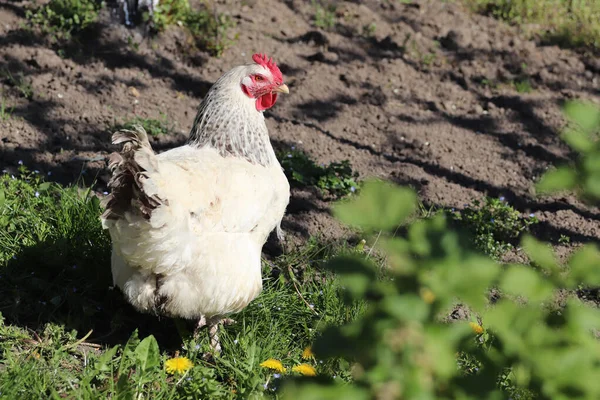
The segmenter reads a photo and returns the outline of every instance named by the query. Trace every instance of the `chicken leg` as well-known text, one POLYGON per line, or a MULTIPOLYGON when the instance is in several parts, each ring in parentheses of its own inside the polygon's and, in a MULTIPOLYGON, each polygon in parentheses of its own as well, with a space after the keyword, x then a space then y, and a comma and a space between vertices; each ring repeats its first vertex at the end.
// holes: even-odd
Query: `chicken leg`
POLYGON ((214 316, 207 319, 206 317, 202 316, 199 320, 197 324, 196 328, 194 332, 194 336, 197 336, 200 329, 204 327, 208 327, 210 344, 213 354, 218 355, 221 351, 221 347, 219 339, 219 325, 230 325, 236 322, 230 318, 223 318, 220 316, 214 316))

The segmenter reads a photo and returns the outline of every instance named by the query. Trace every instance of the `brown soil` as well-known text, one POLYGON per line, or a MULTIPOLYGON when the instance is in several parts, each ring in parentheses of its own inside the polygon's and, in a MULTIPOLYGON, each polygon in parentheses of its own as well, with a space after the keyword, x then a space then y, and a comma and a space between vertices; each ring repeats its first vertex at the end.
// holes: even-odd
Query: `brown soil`
MULTIPOLYGON (((562 233, 576 243, 600 239, 600 210, 583 205, 571 196, 535 197, 532 184, 547 168, 572 156, 558 135, 564 122, 559 108, 565 100, 579 97, 600 103, 600 62, 593 55, 542 45, 519 36, 518 30, 488 17, 473 15, 457 4, 438 1, 415 1, 410 4, 390 1, 337 2, 337 25, 330 33, 314 28, 312 2, 263 0, 240 2, 230 0, 217 2, 218 10, 229 13, 237 23, 233 33, 240 37, 218 60, 203 53, 186 51, 186 35, 174 28, 153 39, 120 24, 110 3, 97 27, 77 44, 52 47, 44 37, 21 28, 29 2, 16 0, 0 0, 0 70, 23 75, 33 88, 33 98, 27 101, 7 79, 0 81, 0 91, 7 104, 14 108, 11 118, 0 122, 0 167, 10 171, 20 162, 61 182, 73 182, 81 176, 90 184, 97 175, 101 192, 108 176, 105 166, 111 127, 134 116, 157 118, 164 112, 177 133, 152 139, 154 148, 160 151, 184 142, 200 100, 212 83, 231 66, 248 62, 253 52, 267 52, 279 63, 291 91, 266 116, 275 146, 300 146, 319 163, 349 159, 362 178, 377 176, 415 187, 426 204, 459 207, 485 195, 502 196, 524 213, 535 213, 541 221, 536 231, 542 238, 556 241, 562 233), (533 90, 519 94, 513 82, 528 80, 533 90), (362 30, 371 23, 374 30, 362 30), (140 43, 138 50, 128 43, 140 43)), ((283 227, 297 238, 319 233, 332 238, 344 231, 329 217, 328 203, 320 199, 312 189, 295 190, 283 227)))

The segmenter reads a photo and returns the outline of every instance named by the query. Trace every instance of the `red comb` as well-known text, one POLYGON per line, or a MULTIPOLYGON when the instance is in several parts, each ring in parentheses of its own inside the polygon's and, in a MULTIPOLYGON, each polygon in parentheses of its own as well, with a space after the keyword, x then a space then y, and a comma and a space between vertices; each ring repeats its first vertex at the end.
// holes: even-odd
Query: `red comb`
POLYGON ((267 54, 261 54, 257 53, 252 56, 253 61, 262 66, 270 70, 271 73, 276 82, 283 82, 283 78, 282 74, 280 70, 272 58, 268 58, 267 54))

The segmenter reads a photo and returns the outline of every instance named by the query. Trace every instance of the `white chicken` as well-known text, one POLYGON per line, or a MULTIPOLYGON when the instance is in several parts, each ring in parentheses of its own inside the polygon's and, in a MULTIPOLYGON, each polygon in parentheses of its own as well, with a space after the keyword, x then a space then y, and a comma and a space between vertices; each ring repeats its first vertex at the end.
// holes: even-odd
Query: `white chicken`
POLYGON ((157 155, 152 150, 145 131, 141 127, 117 132, 113 135, 113 144, 123 144, 122 152, 111 154, 109 162, 112 178, 109 184, 112 193, 105 200, 105 211, 101 217, 104 228, 109 230, 112 241, 112 272, 114 284, 121 288, 127 300, 139 311, 198 320, 197 329, 208 324, 211 347, 219 353, 218 326, 228 314, 238 312, 248 305, 262 290, 261 250, 271 231, 275 229, 281 238, 280 224, 289 201, 289 184, 272 148, 262 111, 274 106, 278 93, 289 93, 279 69, 272 60, 261 54, 254 54, 254 64, 238 66, 223 75, 212 87, 201 103, 187 144, 157 155))

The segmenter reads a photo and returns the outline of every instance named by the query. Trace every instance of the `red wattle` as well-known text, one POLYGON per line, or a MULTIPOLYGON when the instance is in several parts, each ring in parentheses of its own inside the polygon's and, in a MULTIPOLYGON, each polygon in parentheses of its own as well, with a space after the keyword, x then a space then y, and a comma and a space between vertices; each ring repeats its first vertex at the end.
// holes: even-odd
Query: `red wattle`
POLYGON ((277 99, 277 94, 275 93, 268 93, 256 99, 256 109, 259 111, 263 111, 272 107, 275 103, 277 99))

